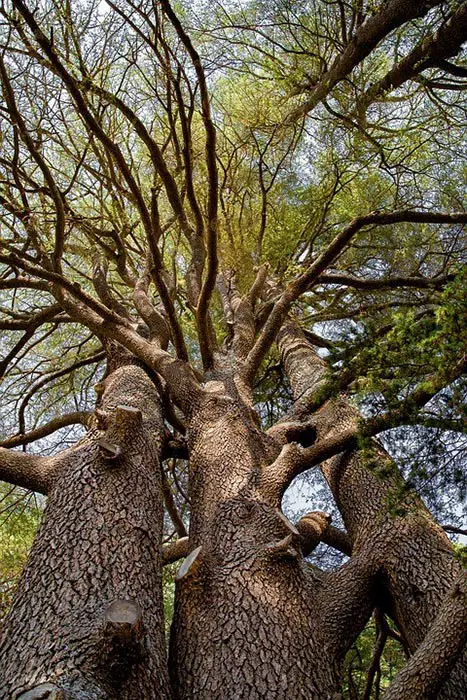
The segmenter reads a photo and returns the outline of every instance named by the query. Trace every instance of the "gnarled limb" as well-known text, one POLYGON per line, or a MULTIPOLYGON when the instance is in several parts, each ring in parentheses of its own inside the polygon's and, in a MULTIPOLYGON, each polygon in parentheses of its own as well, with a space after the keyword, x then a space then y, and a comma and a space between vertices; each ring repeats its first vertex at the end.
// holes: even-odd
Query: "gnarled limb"
POLYGON ((21 487, 44 494, 48 494, 52 487, 60 471, 61 464, 59 458, 55 457, 43 457, 36 455, 28 454, 0 447, 0 479, 13 485, 21 487))
POLYGON ((204 369, 211 369, 213 361, 213 349, 210 337, 210 330, 208 310, 211 297, 215 288, 218 266, 217 248, 218 186, 218 178, 216 156, 216 130, 211 117, 210 102, 206 79, 199 55, 172 8, 168 0, 162 0, 161 4, 165 13, 174 27, 181 41, 188 52, 197 76, 201 98, 201 109, 206 138, 206 163, 208 175, 208 196, 206 237, 207 269, 205 279, 200 292, 197 305, 196 314, 200 348, 204 369))
MULTIPOLYGON (((455 664, 461 655, 467 656, 465 648, 467 640, 467 574, 462 572, 454 586, 448 593, 423 641, 404 667, 399 672, 384 696, 384 700, 411 700, 416 697, 422 700, 431 700, 435 698, 454 697, 452 694, 444 695, 443 686, 455 664)), ((465 685, 459 683, 456 697, 460 698, 465 690, 465 685)))

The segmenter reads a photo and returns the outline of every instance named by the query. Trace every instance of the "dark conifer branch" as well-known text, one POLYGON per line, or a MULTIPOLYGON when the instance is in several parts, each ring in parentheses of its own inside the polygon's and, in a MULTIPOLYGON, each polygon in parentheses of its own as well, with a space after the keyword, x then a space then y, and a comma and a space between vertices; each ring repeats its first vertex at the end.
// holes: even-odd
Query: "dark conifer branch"
POLYGON ((345 228, 328 244, 326 248, 304 272, 287 286, 275 304, 260 334, 247 358, 245 374, 247 378, 251 380, 258 370, 262 360, 274 341, 278 332, 292 305, 312 284, 316 283, 320 276, 338 257, 360 230, 370 225, 388 225, 402 222, 447 224, 452 223, 467 223, 467 213, 461 212, 446 213, 442 212, 429 212, 410 210, 402 210, 387 213, 375 212, 357 218, 345 228))

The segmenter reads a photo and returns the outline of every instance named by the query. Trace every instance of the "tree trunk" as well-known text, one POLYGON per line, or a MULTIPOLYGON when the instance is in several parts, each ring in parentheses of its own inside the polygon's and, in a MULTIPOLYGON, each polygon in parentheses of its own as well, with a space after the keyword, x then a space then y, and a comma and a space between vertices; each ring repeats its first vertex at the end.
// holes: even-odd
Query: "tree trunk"
POLYGON ((276 494, 261 483, 261 473, 278 456, 279 446, 257 428, 249 407, 237 398, 227 396, 227 382, 196 408, 188 425, 191 477, 191 499, 190 548, 194 560, 181 566, 176 586, 176 601, 170 657, 174 696, 184 700, 191 698, 282 698, 287 699, 308 698, 332 699, 338 693, 340 665, 347 649, 364 626, 373 606, 366 562, 356 561, 335 574, 324 575, 308 566, 302 556, 300 534, 278 509, 281 503, 276 494))
POLYGON ((159 461, 163 432, 161 400, 144 369, 130 364, 114 370, 98 388, 104 390, 97 414, 100 429, 94 428, 73 448, 64 452, 60 473, 50 492, 45 514, 20 582, 15 599, 4 626, 1 644, 1 698, 67 697, 88 699, 115 698, 169 698, 165 653, 161 575, 162 510, 159 461))

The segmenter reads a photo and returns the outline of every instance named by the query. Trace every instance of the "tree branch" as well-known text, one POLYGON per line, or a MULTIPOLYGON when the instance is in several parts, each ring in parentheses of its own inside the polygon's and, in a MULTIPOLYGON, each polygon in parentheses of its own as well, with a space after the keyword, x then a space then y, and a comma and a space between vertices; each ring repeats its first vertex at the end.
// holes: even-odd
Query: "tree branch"
POLYGON ((426 212, 415 210, 400 210, 389 213, 375 212, 355 219, 334 238, 327 247, 305 271, 305 272, 289 284, 276 302, 254 346, 248 356, 246 363, 245 372, 247 379, 252 380, 258 369, 262 360, 274 341, 277 334, 293 302, 313 284, 317 281, 326 268, 335 261, 355 235, 363 228, 370 225, 388 225, 401 222, 424 223, 467 223, 467 212, 457 212, 449 214, 441 212, 426 212))
POLYGON ((189 537, 182 537, 176 541, 167 545, 162 548, 162 561, 164 566, 187 556, 189 549, 189 537))
POLYGON ((83 411, 80 411, 58 416, 47 423, 26 433, 21 433, 10 437, 0 442, 0 447, 10 448, 28 444, 47 436, 60 429, 71 425, 80 424, 85 426, 89 426, 90 420, 93 416, 93 412, 83 411))
POLYGON ((21 487, 47 495, 53 484, 59 469, 60 463, 57 457, 42 457, 35 455, 27 454, 0 447, 0 479, 13 485, 21 487))
POLYGON ((412 700, 416 698, 422 700, 431 700, 437 696, 457 660, 463 651, 467 640, 467 575, 464 571, 439 608, 438 613, 423 641, 403 669, 398 673, 385 695, 383 700, 412 700))
POLYGON ((466 39, 467 23, 467 7, 464 3, 458 8, 437 31, 422 40, 403 60, 398 63, 380 80, 372 85, 363 95, 358 102, 357 109, 361 115, 374 100, 399 87, 406 81, 422 72, 426 68, 442 64, 443 60, 456 55, 466 39))
POLYGON ((312 110, 327 96, 334 86, 344 78, 364 59, 369 55, 381 40, 396 28, 417 17, 423 17, 431 8, 441 4, 440 0, 413 0, 409 2, 402 0, 390 0, 382 5, 380 11, 369 17, 357 30, 341 54, 337 56, 330 68, 321 77, 317 85, 312 89, 311 94, 305 103, 292 112, 287 120, 291 122, 304 116, 312 110))
POLYGON ((206 79, 199 55, 174 12, 168 0, 160 0, 165 13, 171 22, 188 53, 195 69, 198 80, 201 98, 202 115, 206 136, 206 160, 208 176, 208 196, 206 238, 207 260, 207 271, 198 301, 196 313, 201 356, 205 370, 212 367, 213 361, 208 314, 210 299, 215 288, 218 268, 217 245, 218 189, 218 179, 216 153, 216 130, 211 117, 209 96, 206 79))

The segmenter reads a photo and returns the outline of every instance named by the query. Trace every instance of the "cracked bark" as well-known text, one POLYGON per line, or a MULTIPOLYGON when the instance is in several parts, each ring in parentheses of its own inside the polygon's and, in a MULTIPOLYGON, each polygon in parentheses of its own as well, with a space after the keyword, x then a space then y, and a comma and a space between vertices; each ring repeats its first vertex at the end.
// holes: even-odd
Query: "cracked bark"
POLYGON ((162 510, 159 459, 163 437, 162 403, 145 370, 135 365, 123 365, 106 376, 99 406, 101 418, 106 414, 106 433, 93 428, 74 449, 62 453, 60 472, 50 490, 46 511, 20 582, 16 596, 4 625, 0 644, 1 672, 0 697, 10 700, 39 687, 35 692, 48 692, 46 683, 66 697, 91 699, 169 698, 165 653, 161 577, 162 510), (111 444, 118 444, 122 454, 114 461, 97 444, 102 437, 111 444), (141 622, 133 613, 141 610, 141 622))
POLYGON ((191 516, 188 551, 196 555, 190 566, 185 565, 176 584, 176 604, 171 640, 170 663, 174 696, 182 699, 223 697, 253 699, 278 697, 286 699, 310 698, 331 699, 339 692, 339 670, 346 651, 366 623, 373 607, 372 582, 379 569, 379 563, 369 555, 356 558, 336 573, 322 576, 307 565, 300 550, 301 536, 279 511, 280 501, 261 488, 261 471, 275 459, 280 447, 273 438, 261 432, 253 418, 248 403, 242 403, 232 383, 218 380, 195 408, 187 425, 188 442, 190 454, 191 516))

